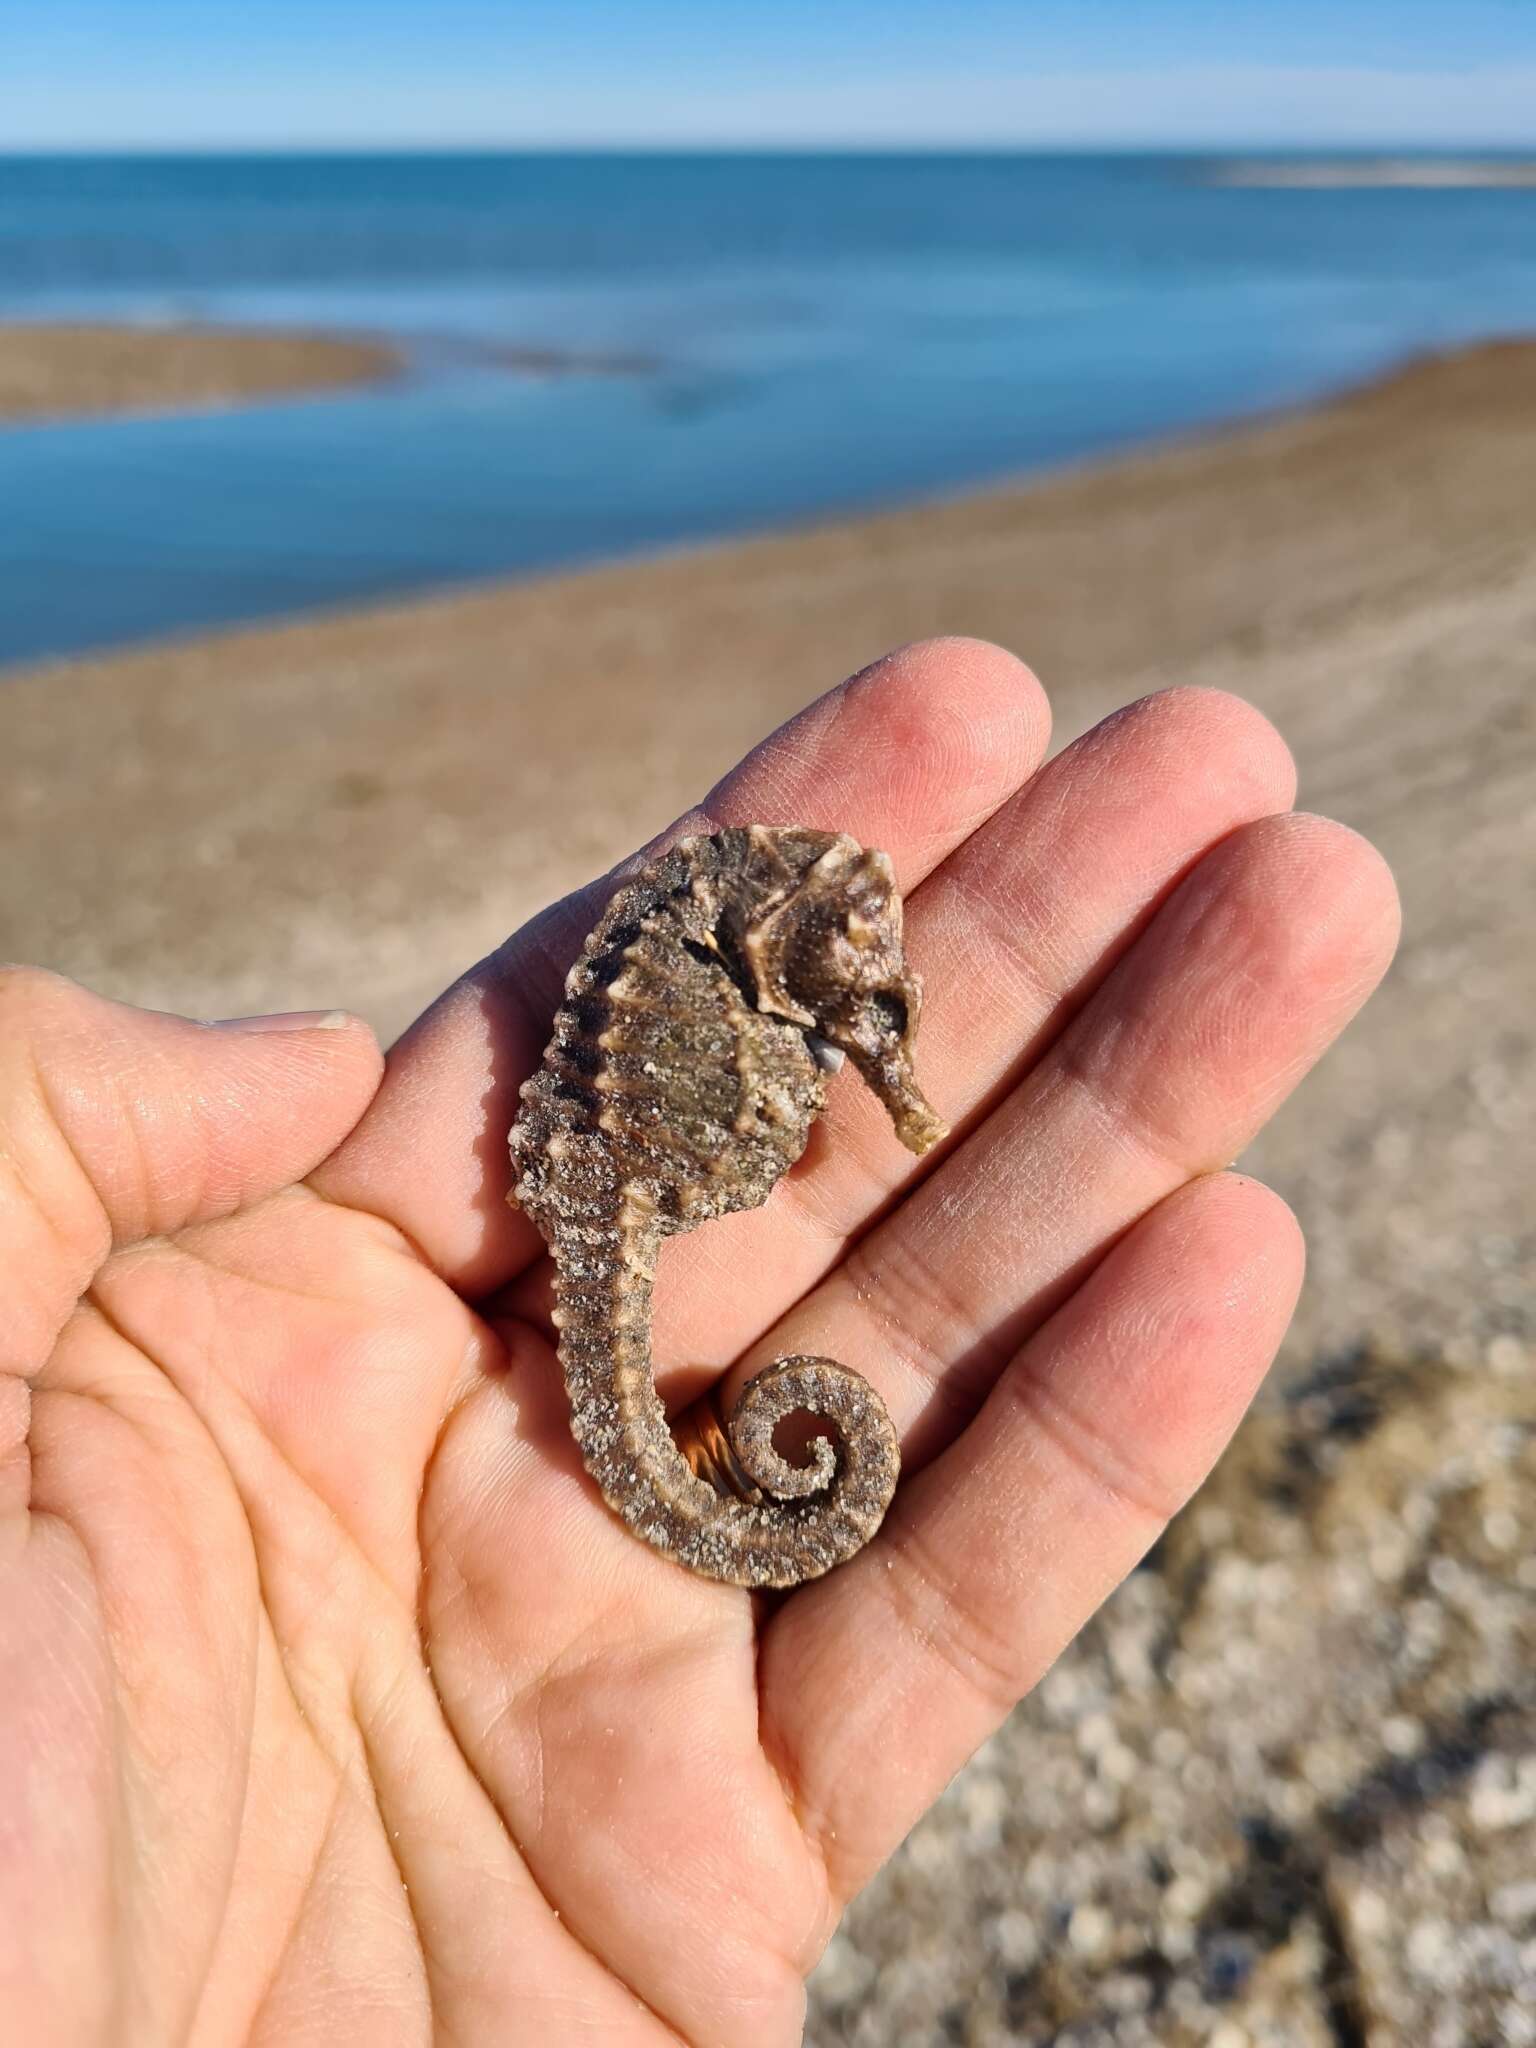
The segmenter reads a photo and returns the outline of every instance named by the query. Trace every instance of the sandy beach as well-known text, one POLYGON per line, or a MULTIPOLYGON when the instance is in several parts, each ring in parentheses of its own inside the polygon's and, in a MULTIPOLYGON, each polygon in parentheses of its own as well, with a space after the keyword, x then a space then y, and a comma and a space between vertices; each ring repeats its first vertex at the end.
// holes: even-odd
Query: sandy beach
POLYGON ((375 381, 399 371, 402 357, 388 345, 318 334, 208 328, 39 323, 0 325, 0 421, 41 421, 75 417, 209 409, 277 395, 336 388, 375 381))
POLYGON ((1528 158, 1389 155, 1330 159, 1249 159, 1217 164, 1209 175, 1214 183, 1241 186, 1320 191, 1352 189, 1518 189, 1536 186, 1536 162, 1528 158))
MULTIPOLYGON (((1134 1890, 1099 1879, 1158 1840, 1205 1843, 1207 1898, 1230 1901, 1253 1857, 1235 1817, 1248 1764, 1196 1786, 1180 1761, 1227 1739, 1193 1727, 1156 1749, 1170 1644, 1198 1670, 1265 1608, 1265 1544, 1316 1571, 1295 1597, 1347 1609, 1333 1568, 1371 1514, 1437 1523, 1439 1445, 1461 1431, 1488 1516, 1530 1515, 1531 1486, 1506 1497, 1478 1460, 1497 1408, 1506 1444, 1536 1442, 1524 1334, 1536 1327, 1530 1164, 1536 1132, 1536 950, 1529 944, 1536 819, 1536 345, 1504 343, 1420 363, 1327 405, 1014 487, 761 541, 0 676, 0 956, 38 960, 130 999, 205 1015, 345 1003, 391 1034, 443 983, 535 908, 657 829, 769 727, 893 642, 954 630, 1004 641, 1034 664, 1055 699, 1058 744, 1139 693, 1188 682, 1239 691, 1274 718, 1299 756, 1302 800, 1371 834, 1395 865, 1406 904, 1405 945, 1384 991, 1249 1156, 1301 1214, 1312 1268, 1280 1384, 1353 1356, 1410 1419, 1338 1435, 1387 1466, 1343 1467, 1295 1512, 1320 1515, 1288 1549, 1261 1514, 1245 1606, 1211 1562, 1285 1458, 1286 1429, 1333 1442, 1327 1404, 1264 1427, 1169 1576, 1139 1574, 1051 1696, 1010 1725, 860 1907, 819 1980, 817 2042, 1036 2041, 1072 2019, 1106 2026, 1083 2041, 1200 2041, 1262 1988, 1276 2031, 1230 2038, 1389 2044, 1405 1965, 1389 1934, 1427 1871, 1419 1819, 1437 1813, 1452 1844, 1476 1836, 1482 1749, 1442 1793, 1419 1786, 1407 1834, 1336 1839, 1324 1790, 1306 1807, 1308 1741, 1334 1711, 1342 1734, 1316 1786, 1366 1778, 1407 1745, 1501 1690, 1530 1645, 1536 1583, 1515 1619, 1486 1620, 1450 1571, 1414 1583, 1481 1647, 1434 1696, 1344 1680, 1327 1711, 1302 1687, 1266 1761, 1276 1827, 1309 1844, 1290 1918, 1200 1918, 1151 1942, 1134 1890), (1168 1798, 1134 1842, 1107 1818, 1100 1876, 1078 1855, 1081 1807, 1021 1848, 1000 1819, 1072 1755, 1091 1781, 1116 1744, 1168 1798), (1188 2017, 1134 2032, 1122 1980, 1159 2002, 1189 1974, 1188 2017), (1042 1899, 1082 1933, 1070 1968, 1040 1962, 1042 1899), (1229 1985, 1208 1967, 1206 1937, 1253 1950, 1229 1985), (1491 1360, 1500 1395, 1486 1410, 1463 1388, 1491 1360), (1156 1639, 1146 1679, 1100 1695, 1156 1639)), ((1514 1722, 1472 1722, 1515 1784, 1536 1752, 1536 1702, 1517 1704, 1514 1722)), ((1287 1637, 1243 1681, 1275 1694, 1308 1651, 1287 1637)), ((1536 1777, 1525 1809, 1515 1797, 1496 1862, 1536 1843, 1536 1777)), ((1474 1923, 1498 1885, 1413 1909, 1474 1923)), ((1467 1537, 1454 1571, 1476 1577, 1467 1537)))
POLYGON ((446 981, 546 899, 606 865, 682 808, 751 742, 834 680, 895 642, 947 630, 991 636, 1026 655, 1053 693, 1060 741, 1139 692, 1188 681, 1241 691, 1274 717, 1300 757, 1303 799, 1376 837, 1398 869, 1408 909, 1405 949, 1385 994, 1265 1139, 1258 1159, 1313 1225, 1314 1273, 1298 1341, 1309 1352, 1384 1316, 1403 1337, 1497 1321, 1523 1283, 1510 1225, 1528 1188, 1517 1136, 1530 1105, 1524 1064, 1536 979, 1518 936, 1536 830, 1536 347, 1505 345, 1420 365, 1330 406, 1032 484, 764 541, 47 668, 0 681, 0 851, 11 883, 0 911, 0 955, 41 960, 116 994, 201 1015, 345 1002, 391 1035, 446 981))

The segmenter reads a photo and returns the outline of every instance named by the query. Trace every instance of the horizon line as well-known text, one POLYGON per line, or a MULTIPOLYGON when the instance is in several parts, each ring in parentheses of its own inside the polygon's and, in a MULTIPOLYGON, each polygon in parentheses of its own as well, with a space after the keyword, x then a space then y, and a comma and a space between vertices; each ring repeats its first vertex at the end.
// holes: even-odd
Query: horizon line
POLYGON ((694 156, 740 155, 877 157, 882 156, 1024 157, 1143 155, 1256 158, 1275 155, 1322 156, 1509 158, 1536 161, 1536 146, 1529 139, 1448 141, 1339 139, 1198 141, 1127 137, 1114 140, 953 142, 941 140, 873 141, 841 139, 747 140, 574 139, 558 141, 472 140, 272 140, 231 143, 215 139, 156 142, 130 140, 0 143, 0 160, 42 157, 176 157, 404 155, 435 156, 499 155, 512 156, 615 155, 694 156))

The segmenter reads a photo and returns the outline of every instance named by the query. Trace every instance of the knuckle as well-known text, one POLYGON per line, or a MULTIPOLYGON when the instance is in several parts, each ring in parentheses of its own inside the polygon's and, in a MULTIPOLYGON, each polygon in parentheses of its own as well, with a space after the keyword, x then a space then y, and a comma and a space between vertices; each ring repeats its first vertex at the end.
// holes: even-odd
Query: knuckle
POLYGON ((865 1320, 876 1330, 883 1345, 920 1384, 932 1390, 966 1419, 979 1404, 980 1393, 995 1371, 998 1354, 976 1322, 975 1307, 908 1235, 898 1246, 884 1247, 878 1233, 854 1246, 843 1266, 846 1280, 865 1320), (964 1358, 970 1365, 963 1384, 956 1378, 956 1360, 964 1358))
POLYGON ((909 1530, 900 1545, 901 1570, 886 1575, 889 1596, 899 1627, 956 1680, 998 1714, 1008 1713, 1038 1677, 1027 1639, 1003 1619, 990 1619, 981 1602, 909 1530))
POLYGON ((1111 1505, 1159 1527, 1167 1524, 1185 1503, 1185 1493, 1145 1463, 1124 1457, 1092 1421, 1064 1402, 1022 1365, 1004 1376, 1003 1384, 1024 1413, 1027 1426, 1045 1439, 1054 1453, 1111 1505))

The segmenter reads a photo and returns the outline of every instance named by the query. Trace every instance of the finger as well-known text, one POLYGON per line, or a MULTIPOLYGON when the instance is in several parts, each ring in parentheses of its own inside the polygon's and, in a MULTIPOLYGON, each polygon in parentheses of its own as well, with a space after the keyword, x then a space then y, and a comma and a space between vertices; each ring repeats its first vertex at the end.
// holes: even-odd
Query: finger
POLYGON ((767 1626, 762 1653, 765 1744, 792 1788, 801 1820, 823 1849, 836 1896, 854 1893, 987 1734, 996 1727, 1144 1552, 1215 1462, 1270 1362, 1292 1313, 1304 1263, 1299 1230, 1282 1202, 1258 1183, 1225 1174, 1188 1185, 1142 1219, 1012 1363, 963 1437, 901 1492, 877 1541, 831 1578, 796 1593, 767 1626))
POLYGON ((239 1020, 213 1027, 112 1002, 39 969, 0 971, 0 1247, 9 1279, 0 1304, 0 1362, 24 1373, 36 1370, 68 1312, 110 1248, 230 1212, 302 1176, 346 1135, 377 1085, 381 1059, 368 1027, 343 1013, 239 1020))
POLYGON ((385 1083, 368 1118, 315 1183, 330 1197, 389 1217, 408 1233, 439 1272, 467 1294, 480 1295, 501 1284, 543 1248, 530 1223, 505 1205, 510 1173, 505 1140, 517 1107, 516 1092, 546 1043, 565 974, 622 873, 683 834, 754 822, 791 822, 844 831, 891 854, 903 889, 913 886, 1028 778, 1045 747, 1049 718, 1040 685, 1014 657, 982 643, 951 639, 900 650, 826 695, 764 742, 697 809, 675 823, 630 863, 536 919, 462 979, 410 1030, 390 1055, 385 1083))
POLYGON ((1396 893, 1381 857, 1348 829, 1314 817, 1291 815, 1264 820, 1228 837, 1186 880, 1052 1050, 960 1149, 747 1355, 727 1386, 727 1403, 745 1378, 779 1355, 830 1355, 868 1377, 891 1408, 909 1471, 936 1452, 975 1411, 1004 1362, 1127 1227, 1186 1180, 1232 1161, 1363 1001, 1389 962, 1397 931, 1396 893))
MULTIPOLYGON (((953 1125, 952 1150, 1065 1027, 1198 859, 1232 831, 1290 806, 1296 778, 1287 748, 1267 720, 1240 699, 1215 691, 1175 690, 1141 700, 1110 717, 1047 765, 919 887, 907 904, 907 942, 926 984, 918 1057, 925 1088, 953 1125)), ((669 1399, 686 1401, 820 1280, 891 1197, 934 1170, 946 1148, 918 1163, 895 1142, 882 1109, 852 1075, 835 1082, 805 1158, 763 1209, 728 1218, 668 1247, 656 1295, 655 1346, 669 1399)), ((539 1267, 513 1296, 518 1313, 541 1315, 539 1267)))

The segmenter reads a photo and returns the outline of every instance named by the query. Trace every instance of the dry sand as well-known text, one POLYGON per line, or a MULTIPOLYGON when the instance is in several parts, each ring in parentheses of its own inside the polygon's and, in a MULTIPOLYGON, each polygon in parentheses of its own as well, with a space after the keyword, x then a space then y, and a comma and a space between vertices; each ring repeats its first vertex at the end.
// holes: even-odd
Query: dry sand
POLYGON ((77 664, 0 681, 0 954, 41 960, 115 993, 200 1014, 347 1002, 389 1030, 525 914, 657 828, 768 727, 884 646, 931 632, 982 633, 1024 652, 1052 689, 1062 739, 1139 692, 1191 680, 1241 691, 1274 717, 1299 754, 1303 800, 1369 832, 1397 867, 1408 919, 1401 959, 1378 999, 1248 1158, 1297 1206, 1312 1240, 1312 1273, 1280 1381, 1293 1392, 1242 1438, 1206 1526, 1187 1519, 1163 1571, 1139 1574, 1045 1693, 986 1752, 857 1910, 817 1985, 815 2041, 1368 2043, 1493 2041, 1536 1982, 1536 1892, 1509 1871, 1536 1838, 1536 1582, 1519 1574, 1536 1540, 1533 1376, 1516 1336, 1535 1326, 1532 848, 1536 841, 1536 346, 1507 344, 1423 364, 1327 407, 1031 485, 751 544, 77 664), (1259 1699, 1278 1700, 1266 1748, 1233 1735, 1259 1699), (1337 1365, 1318 1391, 1311 1374, 1367 1344, 1366 1393, 1337 1365), (1324 1476, 1281 1501, 1273 1461, 1324 1476), (1477 1926, 1483 1962, 1461 1962, 1456 1929, 1477 1926), (1372 1827, 1345 1825, 1368 1790, 1372 1827))
POLYGON ((399 371, 402 357, 387 345, 317 334, 201 328, 194 326, 140 327, 98 324, 30 323, 0 326, 0 421, 204 409, 269 396, 371 382, 399 371))

